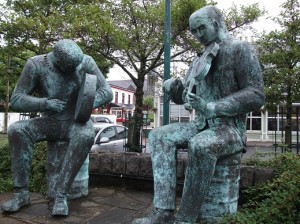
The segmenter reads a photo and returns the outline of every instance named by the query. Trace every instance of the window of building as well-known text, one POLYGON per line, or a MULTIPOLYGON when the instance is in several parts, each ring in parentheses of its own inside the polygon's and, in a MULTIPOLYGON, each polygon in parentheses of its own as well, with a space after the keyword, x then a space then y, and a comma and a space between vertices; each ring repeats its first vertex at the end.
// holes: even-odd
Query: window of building
MULTIPOLYGON (((268 130, 271 131, 285 131, 285 127, 287 124, 286 110, 281 109, 277 111, 272 113, 273 112, 269 112, 268 115, 268 130)), ((291 123, 292 131, 295 131, 300 130, 300 122, 299 115, 297 111, 293 111, 292 116, 292 121, 291 123)))
POLYGON ((253 111, 255 112, 251 112, 248 114, 247 125, 247 130, 261 130, 261 112, 259 111, 253 111))
POLYGON ((131 97, 132 96, 128 95, 128 104, 131 104, 131 97))
POLYGON ((122 104, 126 103, 125 102, 125 93, 122 93, 122 104))
POLYGON ((115 95, 115 103, 118 103, 118 92, 116 90, 115 95))

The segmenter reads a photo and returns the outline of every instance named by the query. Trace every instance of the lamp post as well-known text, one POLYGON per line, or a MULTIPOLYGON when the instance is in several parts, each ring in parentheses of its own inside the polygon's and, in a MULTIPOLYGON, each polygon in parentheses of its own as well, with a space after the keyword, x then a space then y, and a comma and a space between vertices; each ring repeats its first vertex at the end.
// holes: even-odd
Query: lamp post
MULTIPOLYGON (((164 81, 170 78, 170 50, 171 22, 171 0, 165 0, 165 27, 164 46, 164 81)), ((169 124, 169 102, 166 96, 166 94, 164 94, 163 113, 163 125, 169 124)))

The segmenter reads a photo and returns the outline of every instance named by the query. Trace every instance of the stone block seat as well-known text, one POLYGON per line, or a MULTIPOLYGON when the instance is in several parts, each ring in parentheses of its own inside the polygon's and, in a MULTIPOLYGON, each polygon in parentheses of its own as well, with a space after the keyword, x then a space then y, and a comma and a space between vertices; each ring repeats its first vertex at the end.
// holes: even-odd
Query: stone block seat
MULTIPOLYGON (((47 181, 47 197, 54 199, 56 194, 55 186, 61 169, 62 163, 66 153, 68 145, 68 142, 62 141, 58 141, 52 142, 48 141, 47 146, 47 163, 46 167, 47 171, 46 177, 47 181)), ((74 199, 89 195, 88 194, 89 170, 89 157, 88 155, 77 175, 74 180, 72 185, 67 194, 68 199, 74 199)))
POLYGON ((218 160, 216 164, 215 171, 213 177, 211 181, 210 188, 207 195, 204 203, 202 206, 201 211, 199 215, 199 221, 216 221, 225 215, 235 213, 237 210, 239 194, 240 171, 241 157, 242 152, 237 152, 237 153, 229 155, 218 160))

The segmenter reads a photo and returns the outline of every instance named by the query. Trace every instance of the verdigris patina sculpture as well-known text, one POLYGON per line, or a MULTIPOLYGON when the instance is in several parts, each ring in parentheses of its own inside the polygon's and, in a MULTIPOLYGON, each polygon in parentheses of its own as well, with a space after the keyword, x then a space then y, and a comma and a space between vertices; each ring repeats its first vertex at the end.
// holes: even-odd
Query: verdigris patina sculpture
POLYGON ((147 217, 134 220, 134 224, 181 223, 196 223, 206 196, 210 189, 210 183, 213 176, 217 162, 224 157, 240 153, 245 146, 246 140, 246 117, 248 112, 259 109, 264 102, 263 84, 258 60, 255 51, 249 43, 233 39, 228 32, 222 14, 215 6, 207 6, 198 10, 191 15, 189 21, 190 30, 196 39, 205 46, 205 50, 195 58, 183 81, 176 79, 169 79, 164 82, 165 93, 177 104, 183 104, 187 110, 196 109, 197 120, 186 123, 176 123, 160 127, 150 132, 149 136, 154 182, 154 211, 147 217), (178 214, 174 215, 175 208, 176 178, 176 149, 177 145, 188 145, 188 165, 186 170, 183 193, 178 214))
POLYGON ((2 205, 2 210, 6 212, 16 212, 23 206, 30 204, 30 197, 28 189, 28 180, 32 158, 33 147, 36 142, 45 141, 55 142, 56 141, 64 141, 68 142, 66 156, 59 161, 55 161, 62 163, 56 186, 52 186, 56 192, 52 214, 65 216, 69 214, 66 194, 88 154, 93 143, 94 135, 94 129, 92 123, 88 119, 92 109, 105 104, 111 101, 113 96, 111 89, 92 57, 85 55, 77 44, 71 40, 65 39, 57 42, 50 53, 33 57, 28 60, 20 76, 17 84, 11 97, 11 107, 18 111, 32 112, 34 111, 43 113, 42 117, 15 122, 9 127, 8 136, 12 159, 14 194, 12 199, 2 205), (94 94, 85 98, 92 105, 88 105, 81 99, 86 93, 80 88, 86 88, 83 84, 87 82, 87 78, 95 81, 94 84, 88 82, 89 87, 96 90, 94 94), (90 113, 86 115, 81 112, 90 113))

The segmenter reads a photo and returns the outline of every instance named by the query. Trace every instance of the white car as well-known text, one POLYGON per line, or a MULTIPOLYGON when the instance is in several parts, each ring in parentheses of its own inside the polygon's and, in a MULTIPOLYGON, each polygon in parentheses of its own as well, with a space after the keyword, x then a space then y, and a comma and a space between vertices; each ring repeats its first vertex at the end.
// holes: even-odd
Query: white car
POLYGON ((96 127, 100 129, 99 130, 94 140, 94 143, 92 147, 90 152, 92 153, 97 152, 124 152, 125 150, 125 145, 127 141, 128 133, 128 129, 124 126, 116 124, 104 123, 100 124, 96 127))
POLYGON ((109 117, 101 116, 93 116, 93 114, 90 118, 93 123, 115 123, 108 118, 109 117))

